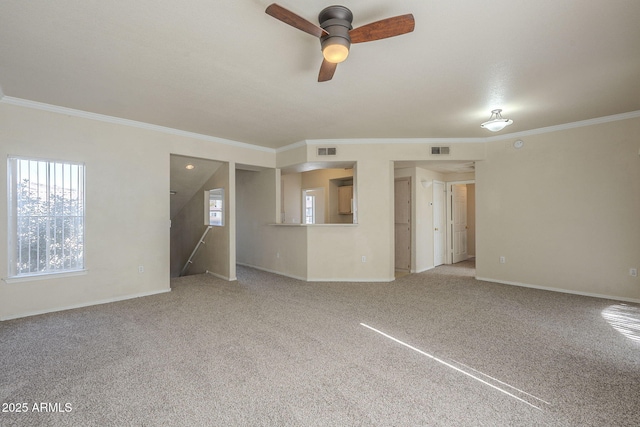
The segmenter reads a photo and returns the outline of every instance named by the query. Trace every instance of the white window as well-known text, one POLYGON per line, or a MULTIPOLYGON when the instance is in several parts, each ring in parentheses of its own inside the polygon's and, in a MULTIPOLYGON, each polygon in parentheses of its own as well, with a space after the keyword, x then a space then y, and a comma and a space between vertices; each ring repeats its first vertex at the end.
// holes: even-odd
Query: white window
POLYGON ((84 164, 13 157, 8 158, 9 202, 8 223, 9 235, 9 276, 14 277, 84 270, 84 243, 85 171, 84 164))
POLYGON ((205 191, 205 225, 218 226, 224 226, 224 188, 219 188, 205 191))
POLYGON ((311 195, 305 195, 305 200, 304 213, 305 219, 304 224, 315 224, 315 197, 317 196, 311 195))

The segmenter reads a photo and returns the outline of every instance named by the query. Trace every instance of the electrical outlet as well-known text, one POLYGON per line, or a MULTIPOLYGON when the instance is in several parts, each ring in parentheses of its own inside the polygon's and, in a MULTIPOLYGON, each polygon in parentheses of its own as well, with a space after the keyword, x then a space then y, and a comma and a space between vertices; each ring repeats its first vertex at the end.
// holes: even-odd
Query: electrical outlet
POLYGON ((366 256, 363 255, 361 258, 362 263, 365 263, 366 261, 366 256))
POLYGON ((637 277, 638 276, 638 272, 637 268, 630 268, 629 273, 629 275, 633 277, 637 277))
POLYGON ((506 263, 506 259, 505 256, 500 256, 499 261, 501 264, 505 264, 506 263))
POLYGON ((277 252, 276 257, 276 258, 280 258, 280 252, 277 252))
POLYGON ((144 267, 143 265, 139 265, 138 268, 138 272, 140 273, 144 273, 144 267))

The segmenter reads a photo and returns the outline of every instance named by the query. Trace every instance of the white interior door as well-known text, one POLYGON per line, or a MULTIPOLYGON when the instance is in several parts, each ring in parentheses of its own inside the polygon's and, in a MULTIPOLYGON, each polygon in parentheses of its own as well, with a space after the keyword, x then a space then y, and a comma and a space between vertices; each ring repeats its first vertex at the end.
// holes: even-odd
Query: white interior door
POLYGON ((395 268, 398 270, 411 270, 411 226, 410 179, 399 179, 395 181, 394 191, 395 215, 395 268))
POLYGON ((454 184, 451 186, 452 202, 452 210, 451 214, 452 226, 452 263, 456 263, 468 259, 467 238, 468 227, 467 220, 467 189, 466 184, 454 184))
POLYGON ((433 184, 433 225, 434 247, 434 266, 443 265, 445 261, 446 242, 445 237, 446 218, 445 211, 445 186, 444 182, 434 181, 433 184))

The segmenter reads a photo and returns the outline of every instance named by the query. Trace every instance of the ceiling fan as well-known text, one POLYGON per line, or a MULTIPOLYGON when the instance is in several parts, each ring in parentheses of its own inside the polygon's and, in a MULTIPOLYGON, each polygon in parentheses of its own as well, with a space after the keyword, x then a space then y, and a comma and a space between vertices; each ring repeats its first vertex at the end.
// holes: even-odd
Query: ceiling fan
POLYGON ((331 80, 338 64, 347 58, 351 44, 373 41, 405 34, 413 31, 415 26, 413 14, 407 14, 381 20, 353 29, 352 24, 353 14, 347 7, 335 5, 327 7, 321 11, 318 17, 320 26, 314 24, 292 12, 274 3, 267 7, 265 13, 285 23, 303 31, 320 39, 324 59, 321 66, 318 78, 319 82, 331 80))

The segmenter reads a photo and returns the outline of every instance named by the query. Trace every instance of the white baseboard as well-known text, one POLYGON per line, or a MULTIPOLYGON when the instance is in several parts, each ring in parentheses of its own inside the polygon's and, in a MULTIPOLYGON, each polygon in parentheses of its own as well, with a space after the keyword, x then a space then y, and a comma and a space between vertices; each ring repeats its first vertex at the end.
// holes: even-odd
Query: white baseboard
POLYGON ((503 284, 549 291, 571 294, 590 297, 636 303, 640 303, 640 299, 629 298, 617 296, 570 290, 559 288, 549 287, 537 285, 527 284, 519 282, 506 281, 488 278, 478 277, 476 275, 476 280, 503 284))
POLYGON ((206 270, 206 274, 208 274, 226 281, 236 281, 237 279, 236 277, 232 278, 228 277, 229 276, 224 276, 217 273, 212 272, 208 270, 206 270))
POLYGON ((303 281, 307 281, 307 279, 303 277, 289 274, 283 272, 265 268, 263 267, 258 266, 245 263, 238 262, 235 264, 239 265, 271 273, 303 281))
POLYGON ((307 278, 269 269, 245 263, 237 262, 237 265, 239 265, 275 274, 307 282, 390 282, 396 279, 395 278, 387 279, 381 279, 377 278, 373 279, 367 278, 356 278, 358 279, 350 278, 332 278, 328 279, 322 278, 307 278))
POLYGON ((432 266, 422 269, 416 271, 416 273, 421 273, 427 271, 432 270, 436 267, 433 266, 432 266))
POLYGON ((92 306, 127 300, 142 297, 150 296, 170 292, 170 288, 165 290, 148 292, 123 296, 93 301, 55 308, 33 311, 0 318, 0 321, 12 320, 14 319, 38 315, 74 309, 92 306))
POLYGON ((359 282, 386 283, 391 282, 395 280, 395 277, 390 279, 370 278, 332 278, 328 279, 322 278, 310 278, 306 281, 313 282, 323 282, 327 283, 332 282, 344 282, 361 283, 359 282))

